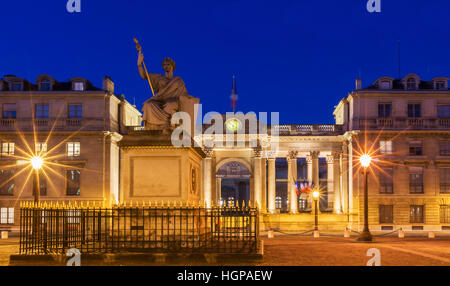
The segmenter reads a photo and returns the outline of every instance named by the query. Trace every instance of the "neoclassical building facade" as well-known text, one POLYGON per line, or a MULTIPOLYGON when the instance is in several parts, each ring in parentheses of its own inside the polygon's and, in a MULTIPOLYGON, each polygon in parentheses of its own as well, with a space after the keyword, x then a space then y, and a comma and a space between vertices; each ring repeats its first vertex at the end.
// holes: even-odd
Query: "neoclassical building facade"
MULTIPOLYGON (((312 229, 314 221, 314 205, 310 194, 300 192, 301 186, 312 185, 320 189, 319 209, 321 230, 361 229, 363 218, 363 178, 358 159, 362 146, 373 146, 370 151, 374 158, 369 177, 369 221, 372 230, 435 230, 448 229, 450 225, 450 92, 447 78, 440 77, 426 82, 413 73, 402 79, 382 77, 366 88, 358 78, 355 89, 339 102, 334 111, 335 125, 299 125, 259 124, 256 132, 247 127, 247 118, 223 117, 223 133, 207 133, 209 124, 197 125, 202 132, 193 138, 205 156, 201 162, 198 186, 200 200, 208 205, 223 205, 250 204, 259 207, 261 216, 261 230, 274 229, 293 231, 312 229)), ((132 133, 135 139, 141 133, 148 135, 141 125, 141 113, 122 96, 114 95, 114 84, 109 77, 104 79, 102 88, 97 88, 85 79, 75 78, 67 82, 60 82, 45 74, 32 83, 14 76, 6 76, 0 80, 0 137, 2 141, 0 163, 1 174, 0 199, 1 218, 0 226, 18 226, 18 202, 33 199, 33 185, 19 169, 9 167, 20 161, 19 150, 26 149, 24 137, 34 151, 50 150, 56 147, 59 157, 55 159, 58 164, 54 172, 49 172, 41 187, 41 200, 56 201, 97 201, 105 204, 130 203, 133 199, 127 192, 126 180, 122 180, 124 154, 129 154, 121 146, 121 139, 132 133), (37 130, 38 140, 32 139, 37 130), (52 140, 45 141, 51 132, 52 140)))

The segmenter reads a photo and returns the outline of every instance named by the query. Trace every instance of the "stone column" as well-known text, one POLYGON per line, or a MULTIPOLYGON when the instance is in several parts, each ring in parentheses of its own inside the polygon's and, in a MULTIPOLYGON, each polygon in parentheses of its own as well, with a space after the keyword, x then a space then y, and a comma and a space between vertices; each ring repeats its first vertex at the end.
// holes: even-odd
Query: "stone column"
POLYGON ((327 155, 326 159, 327 165, 327 190, 328 204, 328 208, 331 207, 335 208, 334 207, 335 194, 334 189, 334 183, 335 185, 334 176, 334 156, 332 155, 327 155))
POLYGON ((312 151, 311 150, 310 155, 307 155, 308 171, 308 180, 310 183, 314 183, 315 186, 319 186, 319 156, 320 152, 318 151, 312 151))
POLYGON ((219 204, 220 204, 221 198, 221 188, 222 178, 218 177, 216 179, 216 203, 219 204))
POLYGON ((296 192, 296 186, 295 184, 297 180, 297 158, 298 152, 296 151, 289 151, 288 156, 288 186, 289 194, 288 192, 289 202, 289 207, 290 213, 294 214, 298 212, 298 200, 296 192))
POLYGON ((341 170, 342 190, 341 195, 342 207, 343 211, 348 214, 349 212, 348 198, 349 190, 349 170, 348 168, 349 164, 348 155, 349 157, 348 150, 348 143, 344 141, 343 147, 342 145, 343 155, 341 161, 341 170))
POLYGON ((262 193, 262 187, 261 166, 261 148, 254 148, 254 157, 253 161, 254 167, 253 165, 254 173, 254 185, 253 183, 254 189, 254 201, 260 209, 262 205, 261 203, 262 193))
POLYGON ((268 208, 270 213, 274 213, 276 209, 275 203, 276 193, 276 178, 275 174, 276 170, 275 165, 275 158, 269 158, 268 161, 268 208))
MULTIPOLYGON (((320 152, 318 151, 311 151, 309 155, 306 156, 306 158, 308 169, 308 181, 310 184, 314 184, 315 187, 319 186, 319 156, 320 152)), ((308 205, 310 206, 312 211, 314 211, 314 207, 313 202, 311 199, 312 196, 308 196, 308 205)))
POLYGON ((204 177, 203 175, 204 181, 204 200, 209 208, 211 206, 212 192, 211 188, 212 176, 212 172, 211 168, 212 162, 213 150, 210 148, 205 148, 204 151, 206 154, 206 158, 204 158, 204 177))
POLYGON ((328 170, 328 174, 327 185, 328 191, 329 207, 332 207, 334 212, 338 214, 342 213, 341 185, 340 179, 341 175, 340 164, 341 156, 341 152, 333 152, 332 155, 327 156, 328 170))

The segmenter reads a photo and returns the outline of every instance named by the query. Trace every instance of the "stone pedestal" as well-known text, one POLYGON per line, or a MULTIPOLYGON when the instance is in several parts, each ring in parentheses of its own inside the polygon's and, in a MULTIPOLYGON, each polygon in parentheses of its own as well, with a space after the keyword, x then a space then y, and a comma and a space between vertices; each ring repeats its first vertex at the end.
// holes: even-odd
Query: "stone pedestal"
POLYGON ((120 203, 127 203, 131 202, 135 203, 148 202, 197 202, 201 201, 202 187, 202 159, 206 156, 200 148, 188 147, 173 147, 170 135, 165 135, 160 131, 141 131, 139 134, 127 135, 120 141, 121 153, 120 203))

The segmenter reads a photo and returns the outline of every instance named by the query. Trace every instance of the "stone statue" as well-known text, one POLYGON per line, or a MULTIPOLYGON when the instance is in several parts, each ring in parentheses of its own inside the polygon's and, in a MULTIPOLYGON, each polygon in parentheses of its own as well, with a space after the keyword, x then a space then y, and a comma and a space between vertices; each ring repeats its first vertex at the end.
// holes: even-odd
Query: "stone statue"
MULTIPOLYGON (((162 66, 165 72, 165 75, 147 73, 143 67, 144 56, 140 49, 137 63, 139 70, 140 76, 144 79, 149 81, 156 95, 145 101, 143 107, 143 121, 144 119, 146 129, 160 129, 167 130, 171 128, 170 120, 173 114, 179 111, 183 111, 185 105, 193 105, 193 97, 188 94, 183 80, 179 77, 172 75, 176 68, 175 62, 169 58, 165 58, 162 63, 162 66)), ((191 113, 188 109, 184 111, 191 113)))

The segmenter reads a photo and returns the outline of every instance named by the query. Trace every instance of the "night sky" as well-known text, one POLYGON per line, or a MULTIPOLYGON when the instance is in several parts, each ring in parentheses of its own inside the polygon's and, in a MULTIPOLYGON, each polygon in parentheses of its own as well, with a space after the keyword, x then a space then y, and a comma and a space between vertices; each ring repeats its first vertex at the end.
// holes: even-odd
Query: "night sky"
POLYGON ((372 84, 379 76, 398 76, 398 54, 397 41, 401 39, 402 55, 402 75, 415 72, 426 81, 438 76, 450 76, 450 0, 382 0, 382 12, 370 14, 366 9, 367 0, 254 1, 242 0, 177 1, 129 0, 81 0, 82 12, 71 14, 66 11, 66 0, 33 0, 7 1, 3 0, 0 10, 1 37, 0 52, 0 75, 13 74, 33 82, 39 74, 49 74, 59 81, 65 81, 73 77, 84 77, 100 88, 102 76, 109 75, 115 81, 117 93, 123 93, 132 104, 134 99, 139 109, 150 94, 148 84, 139 77, 136 64, 137 54, 132 38, 136 36, 140 40, 150 72, 162 73, 161 62, 164 57, 172 57, 178 66, 174 74, 182 77, 190 94, 201 98, 204 111, 231 112, 230 97, 233 72, 237 77, 239 99, 236 108, 244 112, 280 112, 280 122, 289 124, 333 123, 333 107, 353 89, 355 78, 362 76, 364 86, 372 84))

